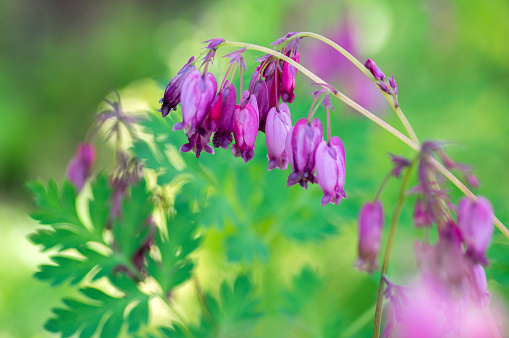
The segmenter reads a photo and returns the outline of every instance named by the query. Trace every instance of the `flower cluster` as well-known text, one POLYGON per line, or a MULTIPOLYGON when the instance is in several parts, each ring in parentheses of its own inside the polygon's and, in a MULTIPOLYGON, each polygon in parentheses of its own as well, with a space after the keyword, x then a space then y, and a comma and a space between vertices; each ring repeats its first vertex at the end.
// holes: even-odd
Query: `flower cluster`
MULTIPOLYGON (((207 40, 206 54, 202 61, 203 70, 196 69, 193 56, 169 83, 161 100, 162 105, 160 111, 164 117, 180 103, 183 121, 175 124, 173 130, 184 130, 189 141, 180 147, 180 152, 194 151, 198 158, 203 151, 213 154, 214 150, 210 144, 211 138, 213 147, 227 149, 229 145, 234 156, 242 158, 246 163, 254 157, 255 143, 259 131, 265 133, 269 171, 275 168, 285 170, 290 165, 292 172, 289 176, 287 186, 298 184, 307 189, 308 183, 319 183, 324 193, 321 204, 338 203, 347 196, 343 189, 345 181, 345 153, 342 141, 336 136, 324 140, 322 122, 311 114, 306 118, 301 118, 293 125, 289 104, 293 102, 297 71, 295 67, 286 62, 268 54, 261 58, 251 78, 248 90, 242 91, 242 73, 246 68, 243 57, 244 48, 224 56, 230 59, 230 65, 219 87, 215 77, 207 71, 217 50, 225 40, 219 39, 207 40), (240 68, 241 75, 240 90, 240 100, 237 102, 237 91, 232 79, 236 68, 240 68)), ((298 42, 302 38, 294 38, 295 33, 290 33, 273 43, 281 53, 294 61, 299 62, 298 42)), ((318 91, 322 101, 328 112, 331 106, 325 91, 318 91)))
MULTIPOLYGON (((414 250, 421 279, 417 285, 408 289, 393 284, 383 275, 387 288, 385 293, 391 304, 389 321, 384 334, 390 336, 394 331, 405 337, 422 325, 423 337, 451 334, 455 336, 459 333, 461 315, 467 313, 479 314, 489 303, 490 297, 483 265, 487 265, 486 251, 490 243, 494 228, 492 220, 493 209, 489 201, 481 195, 474 200, 464 196, 455 207, 444 187, 444 178, 432 163, 433 159, 439 158, 449 168, 455 168, 463 172, 469 181, 479 182, 475 179, 468 179, 474 177, 467 166, 455 162, 447 156, 441 143, 430 141, 422 144, 420 153, 416 159, 418 170, 417 176, 418 184, 407 193, 418 195, 414 210, 414 222, 416 227, 430 227, 436 223, 438 235, 438 242, 432 245, 428 240, 414 242, 414 250), (418 317, 420 322, 425 321, 424 325, 418 324, 418 317), (424 304, 421 298, 427 298, 424 304)), ((359 269, 372 272, 378 268, 377 258, 381 245, 381 236, 383 224, 383 207, 377 199, 373 203, 369 202, 364 205, 359 215, 359 256, 356 265, 359 269)), ((399 177, 403 169, 411 167, 414 163, 400 156, 391 155, 394 166, 388 177, 392 176, 399 177)))

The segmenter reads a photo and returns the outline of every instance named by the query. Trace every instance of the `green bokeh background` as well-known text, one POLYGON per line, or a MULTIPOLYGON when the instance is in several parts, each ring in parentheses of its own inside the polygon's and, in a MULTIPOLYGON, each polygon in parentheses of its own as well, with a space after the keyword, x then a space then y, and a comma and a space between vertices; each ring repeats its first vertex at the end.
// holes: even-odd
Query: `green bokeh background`
MULTIPOLYGON (((289 31, 313 31, 325 35, 348 14, 359 30, 359 59, 373 58, 387 74, 394 74, 398 83, 400 104, 420 139, 455 140, 448 150, 453 158, 472 165, 482 184, 477 192, 490 198, 502 223, 509 224, 509 204, 506 194, 509 184, 509 48, 507 41, 509 2, 501 0, 487 2, 479 0, 457 1, 309 1, 228 0, 208 1, 42 1, 24 0, 0 2, 0 163, 0 310, 0 337, 46 337, 42 324, 61 295, 70 292, 65 289, 54 289, 31 278, 38 264, 47 260, 25 237, 37 226, 27 215, 33 207, 23 182, 37 178, 63 178, 67 162, 73 156, 75 145, 83 139, 101 100, 115 88, 136 98, 132 107, 155 109, 164 89, 156 86, 165 83, 190 56, 200 51, 200 42, 215 37, 267 45, 289 31)), ((344 279, 361 277, 352 267, 355 254, 356 229, 353 221, 362 203, 372 197, 390 166, 386 152, 412 156, 412 151, 385 131, 334 102, 338 113, 333 120, 333 133, 340 136, 345 144, 347 156, 347 200, 338 207, 327 207, 322 210, 329 216, 348 220, 336 238, 327 243, 327 256, 321 256, 323 248, 318 245, 305 248, 306 255, 300 261, 309 261, 322 271, 341 269, 344 279)), ((411 208, 406 208, 393 256, 394 275, 402 274, 413 265, 411 236, 421 234, 413 230, 408 222, 411 208)), ((299 75, 296 101, 291 105, 293 120, 306 114, 310 104, 310 84, 299 75)), ((359 311, 373 300, 374 278, 365 277, 368 288, 362 301, 351 301, 359 311)), ((389 216, 395 202, 398 186, 392 181, 383 199, 389 216)), ((395 116, 385 104, 375 112, 397 128, 403 129, 395 116)), ((504 289, 491 280, 490 286, 496 298, 504 294, 504 289)), ((309 191, 309 203, 319 203, 319 189, 309 191)), ((246 60, 251 71, 258 53, 246 53, 246 60)), ((361 285, 346 284, 345 294, 356 292, 361 285)), ((300 48, 304 51, 314 45, 304 40, 300 48)), ((247 165, 263 168, 267 163, 259 161, 247 165)), ((461 195, 453 188, 452 194, 456 199, 461 195)), ((497 231, 494 241, 503 241, 497 231)))

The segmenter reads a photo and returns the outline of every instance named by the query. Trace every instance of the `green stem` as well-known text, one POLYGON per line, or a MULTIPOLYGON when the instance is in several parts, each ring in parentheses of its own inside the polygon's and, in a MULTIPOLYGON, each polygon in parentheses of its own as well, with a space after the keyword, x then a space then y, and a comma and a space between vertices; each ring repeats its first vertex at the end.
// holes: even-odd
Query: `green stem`
POLYGON ((389 180, 392 176, 393 174, 392 169, 384 178, 384 179, 377 192, 374 199, 375 203, 378 200, 385 187, 389 180))
POLYGON ((387 272, 391 250, 397 226, 406 196, 411 175, 418 157, 416 157, 413 161, 411 166, 408 168, 402 183, 397 203, 392 220, 383 261, 378 290, 375 314, 373 332, 373 337, 378 338, 380 333, 383 302, 384 283, 382 278, 387 272))
MULTIPOLYGON (((344 56, 351 62, 369 78, 375 85, 378 81, 362 63, 339 45, 333 41, 327 38, 315 33, 309 32, 301 32, 291 37, 290 39, 301 37, 309 37, 314 38, 323 42, 327 44, 335 49, 344 56)), ((381 90, 378 86, 376 86, 378 90, 382 93, 396 113, 398 117, 402 123, 410 137, 414 143, 419 144, 419 141, 416 135, 406 117, 399 106, 397 107, 395 106, 391 95, 389 95, 381 90)))
MULTIPOLYGON (((417 151, 420 150, 420 146, 415 143, 396 129, 375 115, 359 105, 355 102, 339 91, 335 90, 332 94, 380 126, 385 129, 405 143, 413 149, 417 151)), ((278 52, 268 48, 252 44, 239 42, 226 41, 220 46, 229 46, 244 47, 247 49, 255 50, 269 54, 287 62, 309 78, 314 82, 318 84, 326 84, 322 87, 329 89, 330 85, 319 77, 300 64, 288 57, 278 52)))
MULTIPOLYGON (((420 144, 411 140, 393 127, 352 100, 337 90, 335 91, 331 91, 333 95, 371 120, 398 138, 415 151, 420 151, 420 144)), ((329 89, 330 85, 303 66, 286 56, 278 52, 268 48, 252 44, 238 42, 226 41, 220 46, 231 46, 244 47, 247 49, 256 50, 276 57, 287 62, 296 68, 314 82, 322 85, 322 87, 329 89)), ((431 157, 429 162, 434 166, 469 198, 476 200, 477 198, 467 187, 440 163, 435 159, 431 157)), ((509 231, 493 213, 492 215, 492 219, 497 228, 502 232, 505 237, 509 240, 509 231)))

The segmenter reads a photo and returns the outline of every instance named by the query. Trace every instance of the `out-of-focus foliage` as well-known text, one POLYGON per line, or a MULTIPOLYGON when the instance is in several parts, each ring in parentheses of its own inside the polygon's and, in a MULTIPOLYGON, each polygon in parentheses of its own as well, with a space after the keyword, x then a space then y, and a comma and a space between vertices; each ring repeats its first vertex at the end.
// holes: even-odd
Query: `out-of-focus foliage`
MULTIPOLYGON (((31 278, 37 264, 52 264, 24 238, 35 230, 35 224, 27 218, 29 196, 22 188, 26 179, 56 177, 59 182, 77 143, 83 139, 100 102, 113 87, 130 97, 129 106, 142 110, 154 110, 168 80, 201 47, 199 43, 209 38, 221 37, 266 45, 289 31, 315 31, 328 36, 347 14, 355 23, 360 59, 373 58, 386 73, 394 75, 398 82, 400 104, 420 138, 458 141, 448 148, 455 159, 472 164, 482 183, 479 193, 490 198, 497 214, 505 224, 509 223, 509 206, 505 187, 509 186, 507 171, 509 167, 509 95, 509 48, 505 35, 509 28, 505 15, 509 10, 509 2, 500 0, 486 2, 481 0, 408 2, 404 1, 273 1, 141 2, 27 1, 0 2, 0 92, 0 275, 0 335, 19 337, 44 336, 42 326, 51 308, 57 306, 61 297, 83 297, 68 287, 52 288, 31 278)), ((328 232, 313 228, 292 226, 289 233, 282 224, 282 236, 275 236, 269 248, 253 250, 252 257, 267 257, 262 269, 267 279, 259 284, 267 295, 263 299, 274 307, 280 303, 278 291, 263 286, 282 279, 289 289, 305 264, 311 264, 318 280, 324 280, 326 296, 337 305, 351 304, 341 323, 353 321, 367 312, 366 323, 371 320, 376 278, 362 275, 353 270, 356 237, 354 220, 363 201, 371 198, 389 167, 386 152, 411 156, 412 152, 390 135, 333 102, 339 113, 333 119, 333 133, 342 137, 346 150, 348 199, 338 208, 327 206, 320 213, 340 232, 319 244, 303 244, 294 240, 328 232)), ((246 256, 235 255, 235 237, 255 244, 266 233, 263 222, 254 232, 245 232, 241 222, 225 223, 223 214, 202 221, 211 227, 200 253, 210 253, 198 266, 216 266, 210 270, 198 268, 198 274, 214 297, 218 294, 219 280, 228 279, 232 286, 234 275, 244 267, 246 256)), ((255 152, 259 161, 248 164, 228 162, 222 168, 242 173, 241 181, 254 179, 273 188, 268 197, 274 211, 289 196, 313 209, 320 199, 320 189, 294 194, 298 189, 285 189, 286 174, 267 171, 263 155, 255 152)), ((410 226, 411 209, 405 209, 396 239, 390 270, 395 280, 413 269, 412 239, 423 234, 410 226)), ((502 284, 505 273, 504 255, 493 252, 493 264, 487 271, 490 286, 494 298, 509 294, 502 284)), ((296 101, 291 107, 293 116, 304 116, 310 104, 308 85, 299 74, 296 101)), ((68 229, 39 231, 39 240, 48 244, 53 231, 59 231, 69 247, 79 240, 68 229)), ((390 184, 382 199, 387 210, 392 210, 398 188, 396 182, 390 184)), ((242 205, 225 213, 231 220, 243 215, 242 205)), ((390 113, 382 116, 401 130, 396 117, 390 113)), ((236 181, 223 189, 235 197, 236 181)), ((301 50, 314 48, 312 42, 304 39, 301 50)), ((107 163, 109 154, 100 154, 100 162, 107 163)), ((249 53, 248 63, 261 55, 249 53)), ((383 106, 375 111, 382 114, 389 111, 383 106)), ((506 243, 498 234, 493 241, 506 243)), ((220 202, 211 197, 209 207, 220 202)), ((204 153, 199 161, 209 161, 204 153)), ((303 53, 302 64, 309 62, 303 53)))

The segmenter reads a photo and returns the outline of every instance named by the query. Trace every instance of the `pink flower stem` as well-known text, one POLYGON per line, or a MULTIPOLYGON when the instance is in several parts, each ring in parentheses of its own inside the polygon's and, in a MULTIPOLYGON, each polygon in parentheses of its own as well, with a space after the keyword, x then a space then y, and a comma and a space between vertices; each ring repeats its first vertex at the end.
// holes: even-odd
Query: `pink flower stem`
POLYGON ((327 142, 329 145, 331 137, 331 132, 330 115, 330 108, 328 107, 326 108, 327 114, 327 142))
POLYGON ((411 175, 415 166, 418 156, 412 162, 411 166, 408 168, 402 183, 396 207, 393 216, 386 246, 380 278, 378 290, 375 314, 373 332, 373 337, 378 338, 380 333, 384 290, 384 276, 387 273, 391 250, 397 226, 405 200, 411 175))

